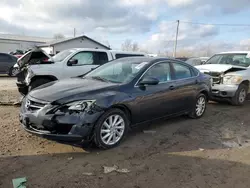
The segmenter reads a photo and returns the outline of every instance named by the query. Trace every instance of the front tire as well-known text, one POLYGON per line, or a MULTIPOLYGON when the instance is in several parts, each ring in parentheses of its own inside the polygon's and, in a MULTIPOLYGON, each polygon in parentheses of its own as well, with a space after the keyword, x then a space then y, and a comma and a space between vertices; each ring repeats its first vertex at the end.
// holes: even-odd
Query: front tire
POLYGON ((204 114, 206 110, 207 103, 207 99, 206 95, 205 95, 202 93, 201 93, 197 96, 195 106, 189 115, 191 118, 196 119, 201 118, 204 114))
POLYGON ((125 137, 128 131, 129 125, 129 121, 126 115, 122 110, 114 108, 109 110, 102 115, 97 122, 95 126, 94 133, 94 141, 97 147, 104 149, 109 149, 115 147, 120 144, 125 137))
POLYGON ((248 91, 248 86, 247 86, 244 84, 240 84, 238 90, 236 92, 234 97, 232 98, 231 103, 231 104, 236 106, 240 106, 244 104, 246 100, 248 91))

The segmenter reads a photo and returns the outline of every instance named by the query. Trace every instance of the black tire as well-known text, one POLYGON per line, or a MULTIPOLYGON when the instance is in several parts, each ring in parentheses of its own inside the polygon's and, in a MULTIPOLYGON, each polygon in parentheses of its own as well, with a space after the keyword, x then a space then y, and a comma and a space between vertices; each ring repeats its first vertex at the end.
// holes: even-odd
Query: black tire
POLYGON ((240 84, 237 91, 236 92, 235 96, 231 99, 231 104, 237 106, 245 105, 244 104, 247 98, 248 90, 248 86, 244 84, 240 84), (245 96, 244 100, 240 99, 240 96, 241 92, 242 92, 245 91, 245 96))
POLYGON ((8 75, 12 77, 16 76, 18 71, 18 68, 11 67, 9 70, 8 75))
POLYGON ((124 139, 126 136, 129 129, 129 123, 130 123, 127 116, 126 115, 122 110, 116 108, 112 108, 103 114, 98 120, 95 125, 93 136, 94 142, 97 147, 103 149, 109 149, 115 147, 121 143, 124 139), (120 140, 116 142, 116 143, 112 145, 108 145, 103 142, 101 136, 101 130, 104 122, 112 115, 117 115, 121 116, 124 121, 124 130, 123 134, 120 139, 120 140))
POLYGON ((34 79, 36 80, 32 81, 29 87, 29 91, 34 90, 32 89, 36 89, 35 88, 47 83, 51 82, 51 80, 46 78, 37 78, 39 79, 34 79))
POLYGON ((201 118, 204 114, 206 110, 207 104, 207 96, 205 94, 201 93, 196 97, 196 101, 194 106, 192 110, 189 115, 190 118, 197 119, 201 118), (198 114, 197 110, 196 112, 197 106, 198 101, 199 101, 202 97, 205 103, 204 102, 204 106, 205 104, 203 112, 200 114, 198 114))

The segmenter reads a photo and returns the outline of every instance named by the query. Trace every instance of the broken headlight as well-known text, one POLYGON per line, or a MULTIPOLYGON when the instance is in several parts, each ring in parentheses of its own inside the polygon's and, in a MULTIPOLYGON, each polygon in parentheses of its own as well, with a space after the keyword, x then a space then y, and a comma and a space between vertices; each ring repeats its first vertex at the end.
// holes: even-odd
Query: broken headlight
POLYGON ((85 109, 89 109, 91 106, 95 101, 96 100, 85 100, 81 101, 77 101, 70 103, 69 103, 65 105, 68 106, 68 110, 75 111, 84 111, 85 109))
POLYGON ((223 78, 223 84, 240 84, 243 79, 241 76, 233 75, 225 75, 223 78))

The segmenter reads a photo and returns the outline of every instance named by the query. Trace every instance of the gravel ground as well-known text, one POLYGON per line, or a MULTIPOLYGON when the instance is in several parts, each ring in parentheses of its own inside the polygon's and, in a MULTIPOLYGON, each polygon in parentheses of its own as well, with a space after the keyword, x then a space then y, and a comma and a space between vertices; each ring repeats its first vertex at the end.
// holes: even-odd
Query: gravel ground
MULTIPOLYGON (((12 186, 12 178, 27 177, 27 187, 57 188, 86 187, 109 187, 148 188, 176 187, 195 188, 220 187, 225 188, 244 187, 248 188, 250 184, 250 130, 249 126, 250 116, 249 117, 250 101, 244 107, 235 107, 223 104, 210 103, 204 117, 198 120, 193 120, 186 117, 181 117, 168 120, 162 120, 142 125, 133 130, 119 147, 109 150, 104 151, 93 148, 86 148, 84 149, 60 144, 30 135, 20 128, 18 120, 18 108, 10 106, 0 106, 0 187, 7 188, 12 186), (111 167, 116 164, 120 169, 124 168, 130 171, 126 173, 118 172, 104 173, 103 166, 111 167), (151 130, 146 133, 143 130, 151 130)), ((9 90, 10 94, 14 91, 9 90)))
POLYGON ((16 79, 15 77, 11 77, 3 76, 1 74, 0 79, 0 103, 14 103, 18 101, 19 100, 21 96, 18 91, 17 88, 16 83, 16 79))

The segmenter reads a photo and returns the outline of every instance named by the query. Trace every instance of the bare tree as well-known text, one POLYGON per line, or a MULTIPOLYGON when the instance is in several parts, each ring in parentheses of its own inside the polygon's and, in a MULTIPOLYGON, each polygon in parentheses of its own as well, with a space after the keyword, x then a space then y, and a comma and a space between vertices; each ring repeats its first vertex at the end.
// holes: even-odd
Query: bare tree
POLYGON ((132 51, 139 51, 139 48, 138 43, 134 42, 132 45, 132 51))
POLYGON ((137 42, 133 42, 129 39, 125 40, 121 47, 122 50, 125 51, 139 51, 139 47, 137 42))
POLYGON ((123 51, 128 51, 132 48, 132 44, 131 40, 127 39, 128 40, 125 40, 121 47, 123 51))
POLYGON ((177 56, 175 57, 192 57, 193 55, 194 54, 190 51, 185 49, 181 49, 177 51, 177 56))
POLYGON ((66 37, 64 35, 60 33, 55 33, 57 34, 54 34, 53 38, 57 40, 60 39, 64 39, 66 37))

